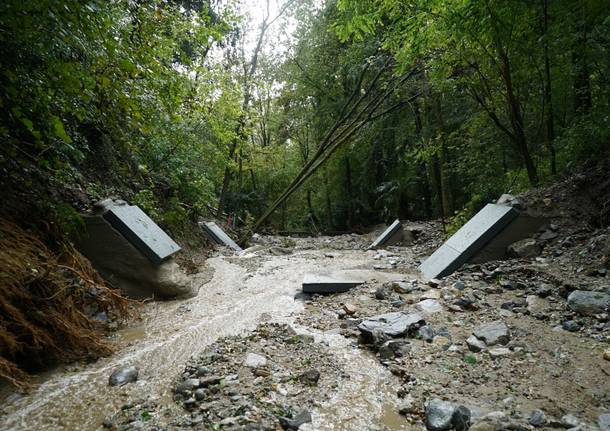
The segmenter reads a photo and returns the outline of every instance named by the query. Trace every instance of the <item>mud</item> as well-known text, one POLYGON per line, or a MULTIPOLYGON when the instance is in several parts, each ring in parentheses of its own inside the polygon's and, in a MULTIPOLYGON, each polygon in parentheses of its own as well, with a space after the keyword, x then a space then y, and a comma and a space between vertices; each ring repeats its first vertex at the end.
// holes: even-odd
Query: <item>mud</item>
MULTIPOLYGON (((541 257, 471 266, 433 286, 424 283, 414 271, 423 256, 441 240, 437 227, 430 223, 413 246, 366 251, 372 236, 348 235, 334 238, 298 239, 259 237, 256 245, 241 256, 223 252, 208 260, 215 276, 200 289, 198 296, 189 300, 147 304, 142 322, 117 334, 121 347, 113 357, 56 371, 40 377, 40 386, 29 395, 5 398, 0 429, 100 429, 104 423, 113 429, 242 429, 250 416, 229 411, 228 393, 222 385, 208 395, 206 410, 185 409, 185 397, 176 397, 174 390, 207 350, 223 347, 223 361, 208 364, 216 374, 240 376, 239 396, 261 383, 266 390, 264 399, 271 396, 275 406, 287 406, 286 410, 271 409, 263 413, 267 425, 252 429, 282 429, 271 419, 282 414, 294 414, 304 406, 311 414, 312 422, 301 426, 301 430, 393 430, 424 429, 425 402, 437 397, 469 407, 475 426, 490 418, 499 422, 492 429, 533 430, 528 421, 533 410, 542 408, 548 417, 547 428, 558 428, 563 415, 572 414, 588 429, 595 429, 598 416, 608 411, 610 404, 610 361, 603 359, 610 340, 609 315, 580 316, 566 309, 566 294, 578 286, 604 292, 609 281, 603 271, 589 277, 580 267, 597 266, 585 252, 592 239, 605 236, 605 230, 578 237, 569 229, 571 245, 558 253, 549 245, 541 257), (377 347, 363 344, 356 326, 364 318, 391 311, 416 311, 418 302, 425 299, 437 300, 443 311, 423 314, 434 335, 427 341, 421 338, 407 338, 411 350, 403 357, 381 358, 377 347), (300 294, 303 273, 328 269, 376 272, 365 284, 342 294, 323 296, 300 294), (465 342, 478 324, 497 320, 505 322, 510 330, 510 340, 501 355, 493 357, 489 348, 472 353, 465 342), (321 371, 320 386, 284 393, 273 389, 283 373, 296 375, 304 365, 294 364, 295 355, 307 355, 307 366, 321 371), (285 337, 260 337, 262 327, 277 323, 315 338, 310 355, 285 344, 285 337), (277 367, 255 377, 243 370, 243 355, 258 346, 277 367), (141 370, 138 382, 111 389, 106 380, 115 368, 134 364, 141 370), (581 329, 570 333, 561 327, 566 318, 576 321, 581 329), (395 280, 403 280, 408 289, 395 289, 395 280), (564 264, 568 260, 577 262, 578 269, 564 264)), ((553 240, 558 245, 568 240, 565 235, 553 240)), ((250 400, 260 410, 259 398, 250 400)))

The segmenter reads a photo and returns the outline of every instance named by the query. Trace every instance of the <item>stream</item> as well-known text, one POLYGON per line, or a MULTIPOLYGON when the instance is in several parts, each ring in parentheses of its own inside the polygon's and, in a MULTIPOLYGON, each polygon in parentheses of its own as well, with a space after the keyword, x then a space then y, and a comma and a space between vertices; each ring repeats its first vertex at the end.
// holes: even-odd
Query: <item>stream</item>
MULTIPOLYGON (((171 385, 181 373, 187 360, 220 337, 238 334, 252 329, 262 321, 293 322, 295 315, 303 310, 303 303, 295 298, 305 272, 319 270, 323 252, 305 251, 286 256, 267 256, 262 260, 251 255, 240 258, 217 257, 207 260, 214 271, 213 279, 201 287, 198 295, 188 300, 150 303, 144 306, 142 323, 117 331, 119 347, 112 357, 102 358, 93 363, 66 367, 39 376, 36 389, 24 396, 10 395, 4 401, 3 414, 0 418, 0 430, 100 430, 102 421, 130 400, 152 394, 163 404, 173 405, 171 385), (108 377, 116 368, 135 364, 140 370, 138 382, 119 388, 108 386, 108 377)), ((337 360, 346 364, 357 378, 349 385, 341 389, 314 414, 313 429, 343 430, 367 428, 367 424, 384 424, 385 429, 403 429, 404 423, 394 412, 397 400, 389 385, 390 375, 375 359, 357 349, 347 349, 344 337, 330 334, 316 334, 331 346, 337 360)), ((362 251, 346 251, 338 254, 333 261, 333 269, 350 269, 360 273, 369 270, 373 262, 370 254, 362 251)), ((392 275, 385 273, 378 273, 378 280, 392 275)))

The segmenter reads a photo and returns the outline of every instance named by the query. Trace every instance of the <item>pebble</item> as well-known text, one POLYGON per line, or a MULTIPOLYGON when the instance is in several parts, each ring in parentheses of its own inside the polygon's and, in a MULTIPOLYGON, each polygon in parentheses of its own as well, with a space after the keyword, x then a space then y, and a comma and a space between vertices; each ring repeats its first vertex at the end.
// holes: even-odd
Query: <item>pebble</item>
POLYGON ((470 351, 475 352, 479 352, 484 349, 486 348, 486 346, 485 342, 484 342, 473 335, 472 335, 466 340, 466 344, 467 344, 470 351))
POLYGON ((309 369, 299 375, 299 380, 304 383, 311 385, 317 385, 318 381, 320 377, 320 373, 318 370, 314 369, 309 369))
POLYGON ((496 348, 490 349, 488 353, 494 359, 495 359, 511 355, 512 354, 511 350, 507 348, 502 347, 500 348, 496 348))

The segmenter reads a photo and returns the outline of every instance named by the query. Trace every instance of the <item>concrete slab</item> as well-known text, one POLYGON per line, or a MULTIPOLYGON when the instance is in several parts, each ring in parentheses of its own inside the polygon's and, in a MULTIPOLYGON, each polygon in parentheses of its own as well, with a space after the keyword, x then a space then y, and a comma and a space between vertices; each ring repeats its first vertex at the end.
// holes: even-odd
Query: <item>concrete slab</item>
POLYGON ((204 232, 209 239, 217 244, 226 246, 238 252, 242 252, 244 250, 232 240, 220 227, 213 222, 202 222, 198 224, 202 227, 204 232))
POLYGON ((302 283, 302 289, 304 293, 336 293, 345 292, 361 284, 365 283, 366 279, 353 276, 348 273, 336 272, 331 273, 319 273, 315 274, 309 273, 305 274, 302 283))
POLYGON ((85 230, 73 239, 78 250, 89 259, 95 268, 109 284, 120 289, 128 296, 135 299, 190 297, 194 296, 198 293, 199 285, 182 271, 176 262, 171 257, 158 264, 154 263, 146 256, 129 240, 106 220, 100 213, 99 215, 83 215, 85 230))
POLYGON ((103 216, 112 226, 115 229, 121 233, 131 244, 151 261, 155 264, 159 264, 181 249, 164 231, 137 206, 121 205, 110 206, 103 216))
POLYGON ((519 214, 519 216, 514 220, 501 232, 490 241, 479 251, 467 261, 470 263, 482 263, 494 260, 503 259, 507 257, 507 250, 508 246, 518 241, 533 235, 541 228, 549 223, 549 219, 538 217, 534 217, 524 214, 519 214))
POLYGON ((375 249, 381 246, 391 245, 399 243, 403 238, 403 228, 401 223, 397 218, 370 246, 371 249, 375 249))
POLYGON ((427 279, 443 277, 449 275, 465 263, 495 237, 499 234, 517 218, 519 214, 516 210, 510 207, 496 204, 488 204, 450 238, 425 261, 418 267, 427 279))
POLYGON ((303 292, 308 293, 333 293, 344 292, 358 285, 368 282, 376 282, 383 283, 393 281, 403 281, 405 278, 405 274, 394 273, 363 269, 350 269, 344 270, 314 273, 305 273, 303 281, 303 292))

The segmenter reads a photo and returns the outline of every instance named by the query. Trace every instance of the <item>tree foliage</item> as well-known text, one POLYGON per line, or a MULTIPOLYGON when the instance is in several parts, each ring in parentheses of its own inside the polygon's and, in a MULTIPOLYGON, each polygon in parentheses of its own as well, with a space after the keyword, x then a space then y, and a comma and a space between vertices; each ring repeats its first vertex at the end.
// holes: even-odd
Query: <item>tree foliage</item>
POLYGON ((167 226, 179 230, 187 221, 212 214, 251 225, 264 214, 260 228, 321 231, 348 230, 394 218, 455 217, 459 220, 505 191, 517 191, 551 179, 582 159, 608 156, 610 99, 609 5, 601 0, 556 1, 442 0, 297 0, 279 2, 277 15, 269 12, 248 28, 238 6, 212 0, 133 1, 9 0, 0 5, 0 131, 3 161, 19 157, 51 172, 62 183, 78 185, 95 198, 117 189, 167 226), (380 104, 366 104, 385 94, 380 104))

